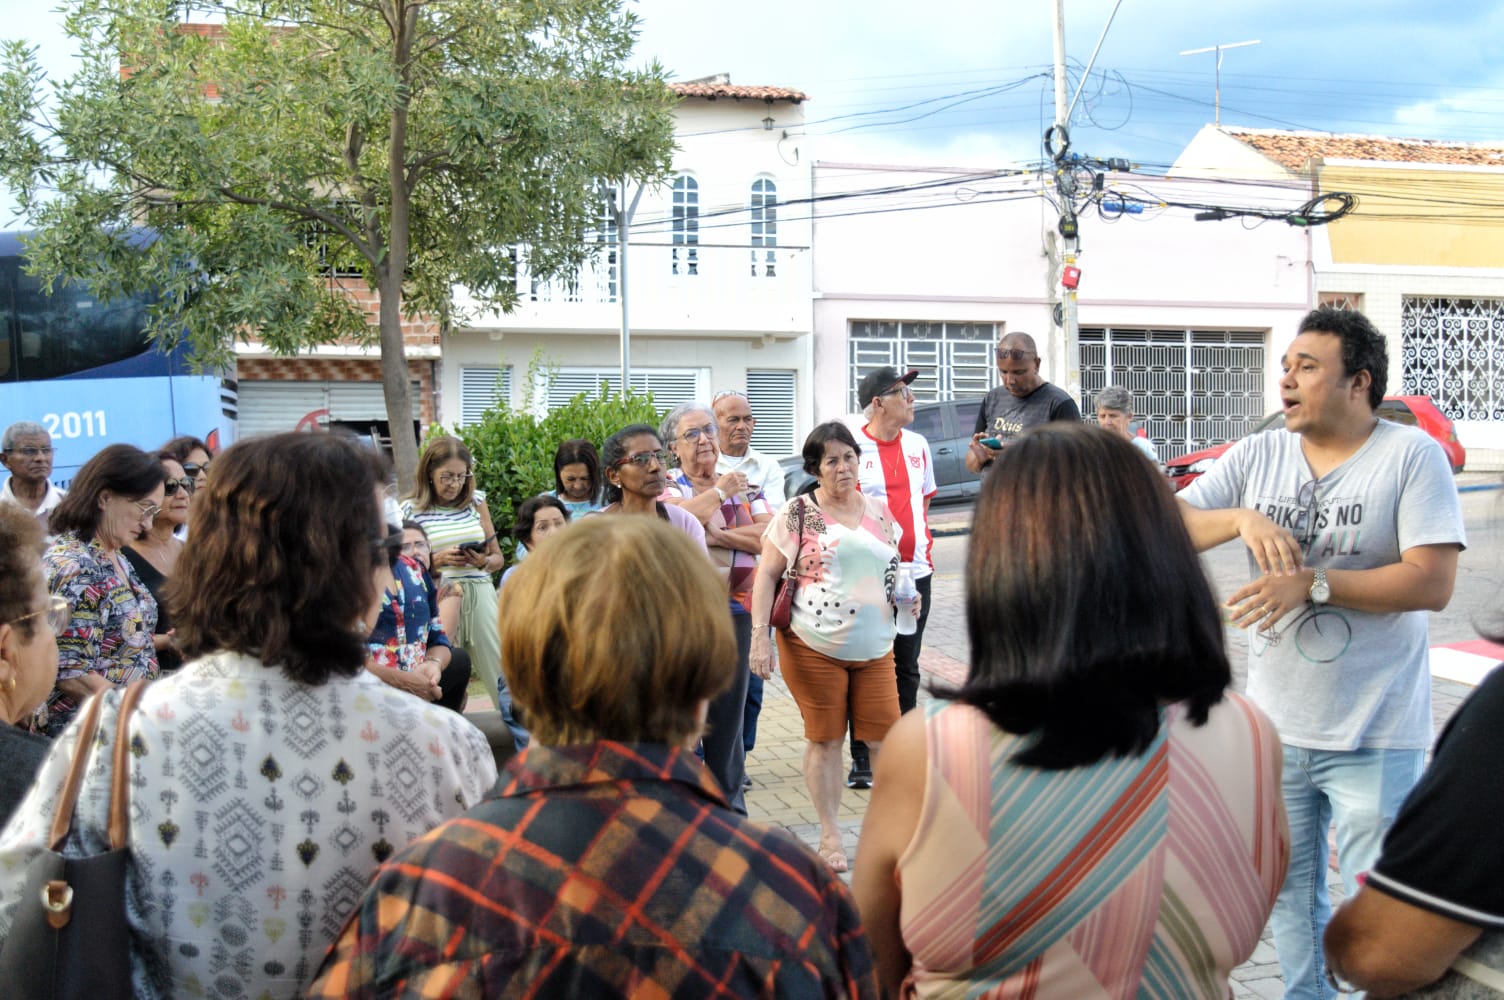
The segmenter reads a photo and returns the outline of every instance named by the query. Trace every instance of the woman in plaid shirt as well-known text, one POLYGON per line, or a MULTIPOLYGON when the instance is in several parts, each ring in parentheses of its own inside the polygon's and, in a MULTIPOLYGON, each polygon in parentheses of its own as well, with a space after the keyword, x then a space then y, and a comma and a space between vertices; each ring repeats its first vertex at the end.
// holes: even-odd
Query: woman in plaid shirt
POLYGON ((739 817, 693 751, 710 699, 730 684, 737 657, 723 586, 697 545, 657 518, 590 518, 548 539, 513 575, 502 595, 502 649, 507 679, 532 728, 534 742, 510 762, 492 794, 463 817, 444 824, 383 864, 310 989, 308 997, 683 997, 878 997, 870 951, 849 891, 829 868, 790 834, 739 817))

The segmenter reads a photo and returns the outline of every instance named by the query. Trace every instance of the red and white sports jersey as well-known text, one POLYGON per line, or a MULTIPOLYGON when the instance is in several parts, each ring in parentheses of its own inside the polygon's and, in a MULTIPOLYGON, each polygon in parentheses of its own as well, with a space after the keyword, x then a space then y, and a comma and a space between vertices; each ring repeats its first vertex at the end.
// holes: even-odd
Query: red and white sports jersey
POLYGON ((879 441, 863 426, 858 437, 862 450, 858 460, 860 485, 863 492, 886 503, 893 518, 902 529, 900 544, 900 559, 916 564, 916 578, 932 573, 932 540, 925 512, 925 498, 933 496, 937 490, 930 448, 924 436, 904 429, 894 441, 879 441))

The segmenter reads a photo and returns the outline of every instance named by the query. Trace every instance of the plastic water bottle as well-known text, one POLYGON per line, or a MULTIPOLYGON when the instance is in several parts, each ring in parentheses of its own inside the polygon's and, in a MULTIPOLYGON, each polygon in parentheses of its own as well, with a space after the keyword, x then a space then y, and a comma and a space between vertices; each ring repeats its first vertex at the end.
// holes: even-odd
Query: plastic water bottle
POLYGON ((918 621, 915 612, 915 603, 918 597, 911 564, 902 562, 899 567, 894 593, 897 610, 896 622, 898 634, 911 635, 917 631, 918 621))

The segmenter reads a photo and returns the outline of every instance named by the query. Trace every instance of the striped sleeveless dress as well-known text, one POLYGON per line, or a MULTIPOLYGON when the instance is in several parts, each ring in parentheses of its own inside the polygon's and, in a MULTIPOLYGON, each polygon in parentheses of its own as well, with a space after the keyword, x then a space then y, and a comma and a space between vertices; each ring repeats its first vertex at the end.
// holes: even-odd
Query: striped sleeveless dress
POLYGON ((1011 763, 1022 739, 997 729, 981 711, 958 703, 931 701, 926 722, 929 761, 924 802, 914 838, 898 862, 902 936, 914 962, 904 995, 926 998, 1221 1000, 1229 995, 1228 975, 1253 951, 1284 876, 1290 850, 1280 795, 1279 743, 1271 722, 1247 700, 1230 692, 1202 727, 1189 726, 1179 706, 1170 706, 1154 744, 1139 757, 1109 759, 1071 770, 1040 770, 1011 763))

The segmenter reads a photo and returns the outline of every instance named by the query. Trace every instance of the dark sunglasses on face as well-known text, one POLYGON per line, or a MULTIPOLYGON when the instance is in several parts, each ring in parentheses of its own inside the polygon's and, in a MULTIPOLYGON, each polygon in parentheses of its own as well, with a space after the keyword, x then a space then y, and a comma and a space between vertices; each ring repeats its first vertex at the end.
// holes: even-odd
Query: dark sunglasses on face
POLYGON ((1006 360, 1023 361, 1032 359, 1035 355, 1029 351, 1018 349, 1010 349, 996 348, 995 353, 997 360, 1002 361, 1006 360))
POLYGON ((186 476, 196 479, 198 476, 207 474, 209 470, 209 463, 200 464, 184 464, 183 467, 186 476))
POLYGON ((167 479, 164 483, 164 495, 168 497, 175 496, 180 489, 191 495, 195 490, 195 483, 193 479, 185 476, 184 478, 178 479, 167 479))

